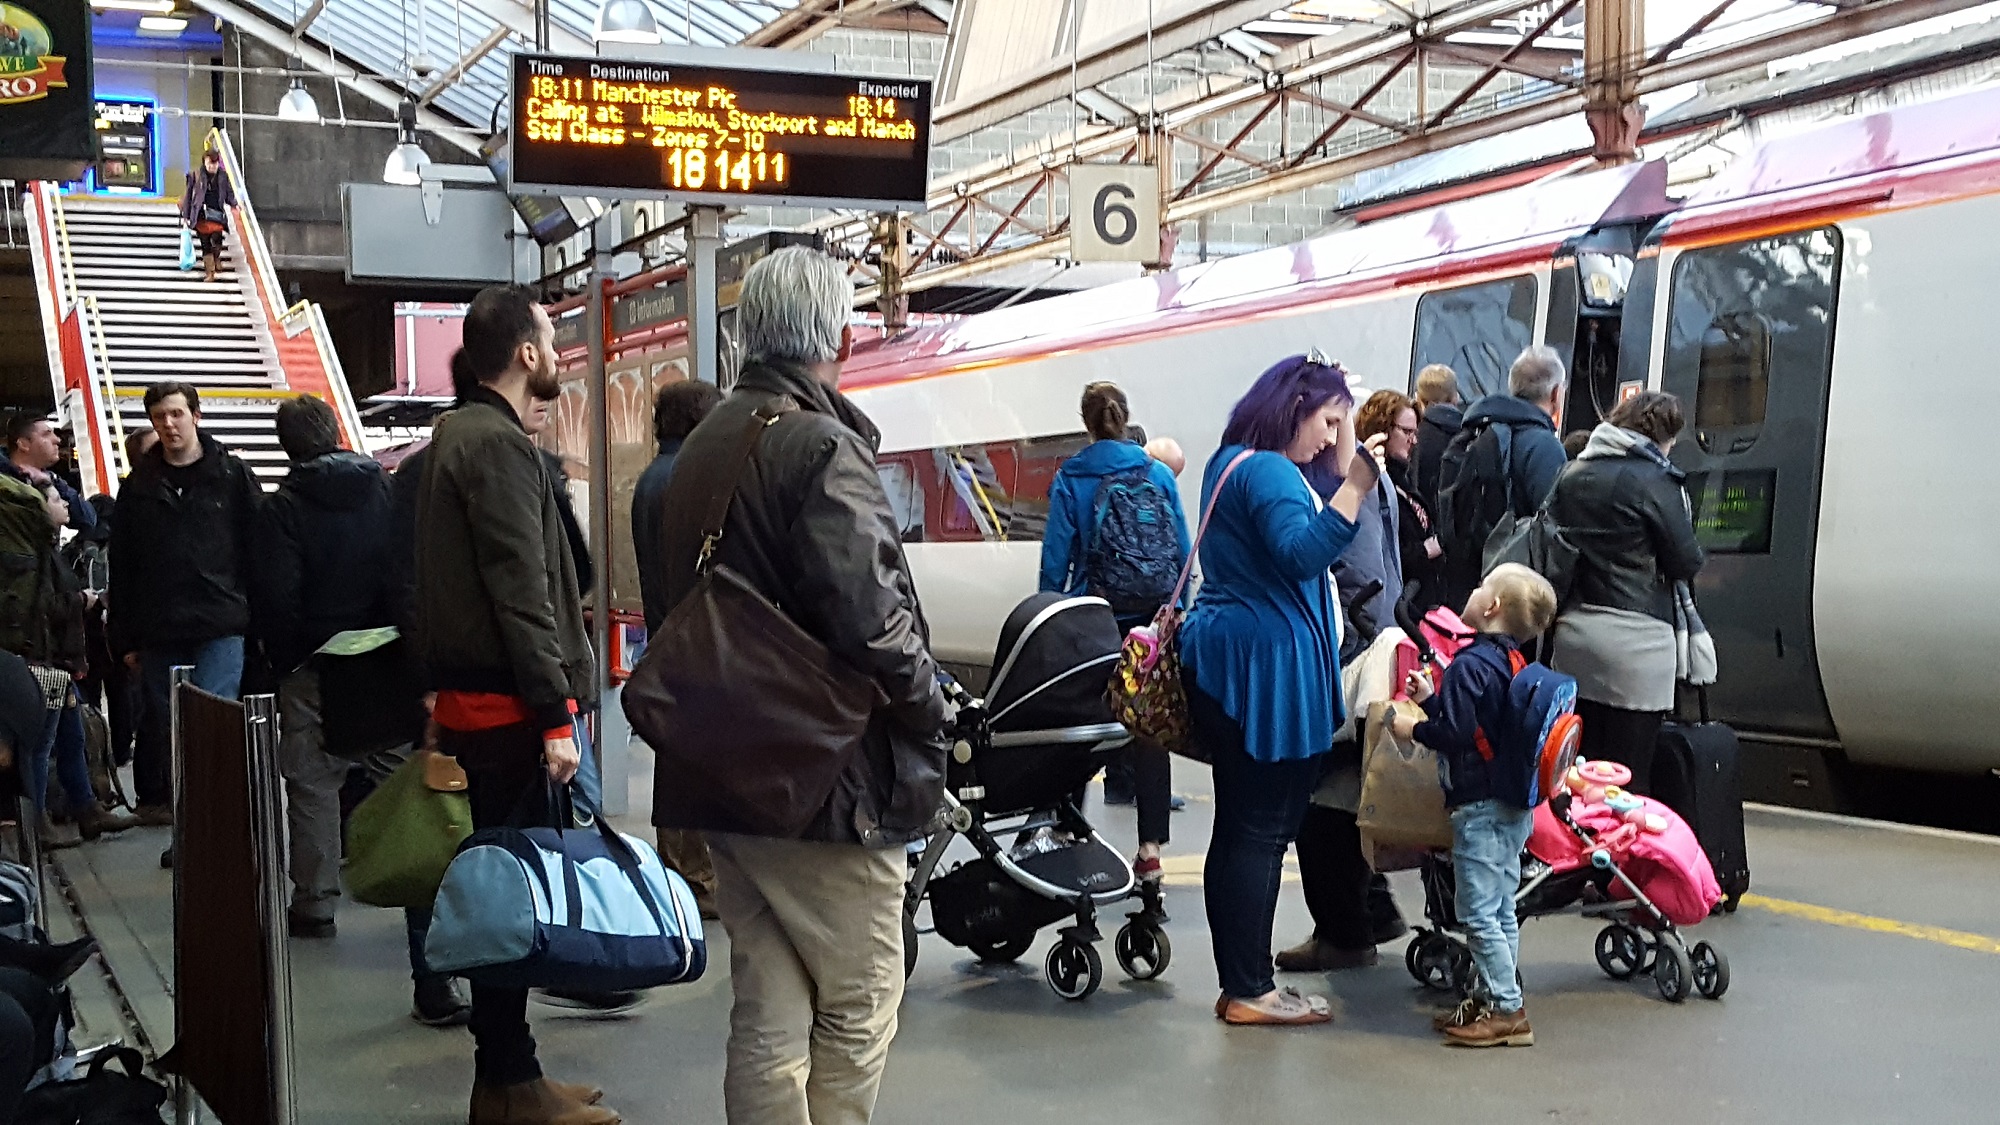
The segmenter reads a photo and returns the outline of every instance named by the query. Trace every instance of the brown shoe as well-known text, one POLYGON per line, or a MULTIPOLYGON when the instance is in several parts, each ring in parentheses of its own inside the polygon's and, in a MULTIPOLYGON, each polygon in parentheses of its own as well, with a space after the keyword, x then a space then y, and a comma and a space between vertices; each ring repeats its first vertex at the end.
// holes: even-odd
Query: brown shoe
POLYGON ((1310 938, 1299 945, 1279 952, 1274 958, 1276 969, 1285 972, 1325 972, 1370 967, 1379 963, 1379 956, 1372 946, 1355 949, 1343 949, 1316 938, 1310 938))
POLYGON ((1518 1046, 1533 1046, 1534 1040, 1533 1033, 1523 1008, 1510 1012, 1487 1010, 1476 1019, 1460 1026, 1448 1026, 1442 1029, 1447 1045, 1471 1047, 1518 1046))
POLYGON ((1442 1033, 1449 1027, 1470 1025, 1486 1013, 1487 1006, 1483 1000, 1475 997, 1467 997, 1451 1010, 1434 1016, 1431 1022, 1434 1031, 1442 1033))
POLYGON ((167 805, 149 805, 141 804, 135 809, 136 819, 139 825, 154 827, 171 827, 175 821, 172 807, 167 805))
POLYGON ((545 1077, 544 1081, 560 1095, 570 1100, 586 1105, 595 1105, 601 1102, 604 1095, 601 1089, 586 1084, 574 1083, 567 1083, 545 1077))
POLYGON ((82 838, 75 829, 64 826, 59 827, 45 813, 40 816, 38 834, 41 849, 50 851, 74 848, 82 844, 82 838))
POLYGON ((74 820, 83 840, 91 841, 107 833, 117 833, 138 826, 140 822, 136 817, 107 810, 99 803, 94 802, 74 815, 74 820))
POLYGON ((565 1095, 546 1079, 539 1078, 531 1082, 500 1086, 474 1082, 467 1125, 619 1125, 621 1118, 615 1111, 601 1105, 587 1104, 565 1095))
POLYGON ((204 255, 205 282, 215 282, 218 272, 219 264, 218 255, 210 253, 204 255))

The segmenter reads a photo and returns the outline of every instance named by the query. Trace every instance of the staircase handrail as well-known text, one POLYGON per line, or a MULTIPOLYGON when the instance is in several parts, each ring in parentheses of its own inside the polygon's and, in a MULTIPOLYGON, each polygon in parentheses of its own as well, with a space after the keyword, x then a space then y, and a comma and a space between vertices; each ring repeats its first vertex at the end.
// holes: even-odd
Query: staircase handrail
POLYGON ((55 225, 61 260, 61 277, 59 281, 64 303, 60 313, 65 316, 78 305, 80 298, 65 215, 60 192, 51 189, 46 196, 55 225))
POLYGON ((108 345, 96 296, 88 295, 82 298, 90 331, 88 338, 95 345, 94 362, 90 364, 93 391, 101 396, 98 413, 108 419, 111 443, 104 459, 112 466, 114 475, 121 479, 131 470, 126 458, 126 434, 122 413, 118 407, 115 380, 111 367, 108 345))
POLYGON ((328 379, 329 388, 335 401, 333 405, 347 431, 351 434, 355 452, 366 454, 370 452, 362 444, 363 423, 336 351, 332 345, 331 336, 324 317, 323 309, 318 303, 309 303, 308 307, 313 339, 328 379))
POLYGON ((302 298, 288 307, 281 306, 283 298, 265 239, 246 188, 237 155, 226 129, 210 128, 206 144, 218 151, 237 198, 238 238, 245 248, 244 257, 251 261, 256 283, 264 294, 269 308, 278 313, 279 325, 273 326, 289 339, 309 330, 324 372, 335 410, 348 430, 356 452, 364 452, 360 416, 319 305, 302 298))

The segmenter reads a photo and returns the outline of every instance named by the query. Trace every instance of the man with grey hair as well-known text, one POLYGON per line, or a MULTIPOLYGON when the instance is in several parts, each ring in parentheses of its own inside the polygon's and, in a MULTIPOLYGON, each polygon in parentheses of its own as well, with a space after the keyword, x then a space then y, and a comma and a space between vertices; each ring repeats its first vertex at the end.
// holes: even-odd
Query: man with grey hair
POLYGON ((724 1085, 729 1125, 861 1125, 870 1119, 891 1040, 904 980, 902 904, 906 845, 927 835, 942 804, 945 706, 895 520, 874 465, 880 431, 836 389, 853 339, 847 322, 854 292, 841 265, 814 251, 794 246, 757 262, 745 278, 737 313, 747 360, 735 389, 687 436, 661 506, 662 586, 669 615, 697 583, 697 561, 704 553, 703 515, 716 497, 731 497, 712 562, 739 574, 842 662, 873 680, 873 716, 857 747, 829 747, 848 762, 808 826, 796 839, 745 835, 678 800, 688 780, 662 772, 656 777, 655 822, 662 829, 707 831, 716 873, 716 905, 730 937, 733 1005, 724 1085))
POLYGON ((1554 422, 1566 386, 1565 363, 1553 348, 1536 344, 1523 350, 1510 367, 1507 395, 1488 395, 1472 405, 1439 461, 1436 513, 1444 552, 1447 605, 1461 605, 1482 580, 1487 539, 1509 511, 1517 518, 1532 515, 1547 497, 1567 459, 1554 422))

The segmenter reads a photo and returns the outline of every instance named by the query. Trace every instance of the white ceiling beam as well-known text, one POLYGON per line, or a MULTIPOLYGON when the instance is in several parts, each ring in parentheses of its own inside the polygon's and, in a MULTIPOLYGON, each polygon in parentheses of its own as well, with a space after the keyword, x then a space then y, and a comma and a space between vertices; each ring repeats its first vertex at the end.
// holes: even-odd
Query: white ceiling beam
MULTIPOLYGON (((295 39, 290 34, 289 25, 275 26, 259 13, 231 0, 193 0, 194 5, 275 49, 295 54, 304 65, 335 80, 364 98, 392 111, 398 108, 405 96, 404 92, 381 80, 360 74, 324 49, 295 39)), ((464 126, 431 110, 419 107, 417 115, 418 128, 435 134, 448 143, 474 156, 480 156, 480 137, 464 126)))
MULTIPOLYGON (((516 0, 461 0, 464 6, 482 14, 511 31, 525 43, 535 43, 534 13, 531 7, 516 0)), ((551 19, 549 27, 550 36, 549 49, 553 53, 573 55, 594 55, 598 53, 593 42, 551 19)))
POLYGON ((496 26, 477 44, 472 47, 433 82, 417 100, 420 107, 428 105, 449 87, 463 77, 471 68, 513 34, 505 26, 496 26))

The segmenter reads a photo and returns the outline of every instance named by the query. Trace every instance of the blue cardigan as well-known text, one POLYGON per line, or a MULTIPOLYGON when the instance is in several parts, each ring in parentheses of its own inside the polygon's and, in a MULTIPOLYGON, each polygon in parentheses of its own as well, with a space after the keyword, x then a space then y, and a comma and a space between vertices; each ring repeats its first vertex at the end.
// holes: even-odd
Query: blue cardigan
MULTIPOLYGON (((1199 550, 1203 578, 1197 600, 1180 634, 1180 655, 1196 686, 1242 726, 1248 755, 1262 762, 1304 759, 1328 752, 1345 716, 1339 676, 1339 610, 1327 570, 1355 538, 1356 524, 1330 507, 1316 511, 1315 498, 1299 467, 1277 452, 1256 452, 1229 476, 1199 550)), ((1243 448, 1225 445, 1208 463, 1203 482, 1204 510, 1221 471, 1243 448)))
POLYGON ((1129 441, 1109 439, 1095 442, 1064 462, 1050 487, 1048 519, 1043 537, 1039 586, 1040 591, 1073 594, 1082 593, 1086 584, 1083 571, 1095 518, 1096 497, 1105 477, 1148 466, 1151 480, 1164 492, 1175 518, 1183 561, 1190 547, 1187 526, 1176 478, 1169 467, 1151 458, 1142 447, 1129 441))

